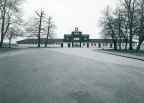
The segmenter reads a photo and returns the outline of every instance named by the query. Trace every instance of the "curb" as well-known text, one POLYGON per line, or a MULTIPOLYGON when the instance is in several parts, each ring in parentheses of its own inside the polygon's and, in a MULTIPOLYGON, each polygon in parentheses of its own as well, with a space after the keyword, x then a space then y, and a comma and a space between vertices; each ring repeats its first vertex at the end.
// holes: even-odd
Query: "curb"
MULTIPOLYGON (((122 55, 113 53, 102 51, 97 51, 100 52, 105 53, 118 56, 128 58, 134 59, 142 61, 144 61, 144 59, 137 58, 133 57, 127 56, 122 55)), ((96 51, 98 50, 93 50, 96 51)))

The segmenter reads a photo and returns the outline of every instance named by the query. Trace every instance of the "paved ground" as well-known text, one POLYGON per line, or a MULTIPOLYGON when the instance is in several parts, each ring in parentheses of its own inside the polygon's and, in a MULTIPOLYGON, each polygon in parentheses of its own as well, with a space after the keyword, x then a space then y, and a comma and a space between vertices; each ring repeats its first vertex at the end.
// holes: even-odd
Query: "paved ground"
POLYGON ((139 60, 144 61, 144 51, 142 52, 143 51, 139 52, 133 51, 131 53, 127 52, 117 51, 112 50, 100 49, 95 49, 95 51, 101 52, 114 55, 123 57, 135 59, 139 60))
POLYGON ((16 51, 0 54, 0 103, 144 103, 144 65, 142 61, 131 59, 93 51, 93 49, 76 48, 70 49, 72 48, 65 48, 41 49, 34 48, 32 49, 24 49, 16 51))
POLYGON ((56 52, 60 52, 66 54, 74 55, 75 56, 84 57, 90 59, 91 59, 102 62, 118 64, 126 65, 135 66, 142 67, 143 69, 144 65, 143 61, 136 60, 122 57, 117 56, 104 53, 96 52, 98 51, 94 48, 87 48, 89 49, 85 48, 80 48, 82 49, 74 48, 64 48, 60 49, 57 48, 53 49, 49 49, 56 52))

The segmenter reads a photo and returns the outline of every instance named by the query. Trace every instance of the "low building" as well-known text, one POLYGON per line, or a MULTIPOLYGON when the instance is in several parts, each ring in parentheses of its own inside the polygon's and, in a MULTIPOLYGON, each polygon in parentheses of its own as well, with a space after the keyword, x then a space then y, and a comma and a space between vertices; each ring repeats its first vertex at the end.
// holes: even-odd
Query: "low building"
MULTIPOLYGON (((48 42, 47 47, 59 47, 66 48, 64 47, 69 48, 112 48, 114 47, 113 40, 111 39, 91 39, 89 38, 89 34, 81 34, 83 33, 79 31, 77 27, 75 28, 75 32, 74 30, 71 34, 64 34, 64 39, 48 39, 48 42)), ((24 39, 26 40, 17 41, 18 46, 22 46, 33 47, 35 46, 35 48, 38 44, 38 40, 36 39, 24 39)), ((46 38, 41 38, 41 47, 44 47, 45 46, 46 38)), ((125 41, 123 40, 122 39, 121 44, 122 49, 125 48, 125 41)), ((133 42, 133 47, 136 48, 136 42, 133 42)), ((117 46, 119 46, 119 43, 117 43, 117 46)), ((128 46, 129 48, 129 44, 128 42, 128 46)))

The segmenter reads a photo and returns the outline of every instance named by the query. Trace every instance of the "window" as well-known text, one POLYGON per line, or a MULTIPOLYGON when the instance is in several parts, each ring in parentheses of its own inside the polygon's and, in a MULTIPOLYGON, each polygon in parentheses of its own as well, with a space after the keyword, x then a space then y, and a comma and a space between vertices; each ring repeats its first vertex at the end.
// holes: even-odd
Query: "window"
POLYGON ((107 43, 103 43, 103 46, 107 46, 107 43))
POLYGON ((87 40, 87 38, 84 38, 84 40, 87 40))
POLYGON ((74 33, 75 35, 79 35, 79 33, 74 33))
POLYGON ((85 43, 83 43, 83 46, 85 46, 85 43))
POLYGON ((79 38, 72 38, 75 40, 79 40, 79 38))
POLYGON ((96 46, 96 43, 94 43, 94 46, 96 46))
POLYGON ((91 43, 91 46, 93 46, 93 43, 91 43))

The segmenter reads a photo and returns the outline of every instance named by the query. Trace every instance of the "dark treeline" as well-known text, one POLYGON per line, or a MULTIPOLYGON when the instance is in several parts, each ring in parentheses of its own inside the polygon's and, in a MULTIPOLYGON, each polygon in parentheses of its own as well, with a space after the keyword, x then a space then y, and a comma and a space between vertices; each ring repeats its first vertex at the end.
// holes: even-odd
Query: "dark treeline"
POLYGON ((113 10, 108 5, 102 12, 103 16, 99 21, 101 27, 102 25, 102 28, 101 35, 106 38, 112 38, 113 40, 114 46, 114 50, 117 50, 117 43, 119 43, 119 49, 121 49, 121 41, 122 39, 125 40, 126 45, 125 46, 125 51, 127 48, 127 44, 129 41, 129 50, 133 50, 133 46, 132 44, 134 37, 138 37, 139 43, 138 41, 138 45, 136 51, 139 51, 141 45, 144 40, 144 5, 144 0, 119 0, 119 2, 117 4, 118 7, 113 10))

